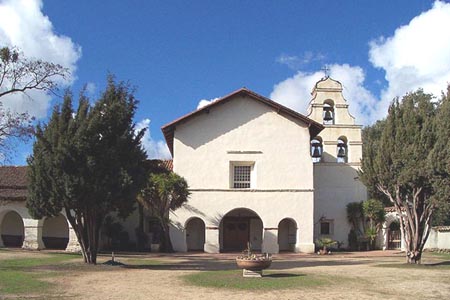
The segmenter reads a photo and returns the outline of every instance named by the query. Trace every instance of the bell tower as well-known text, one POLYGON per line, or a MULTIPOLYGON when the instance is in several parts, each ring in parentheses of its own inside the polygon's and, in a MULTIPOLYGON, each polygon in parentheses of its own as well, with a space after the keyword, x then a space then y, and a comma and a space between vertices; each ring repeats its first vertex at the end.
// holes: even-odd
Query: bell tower
POLYGON ((343 89, 341 83, 327 76, 317 82, 312 91, 312 99, 309 106, 308 117, 324 125, 324 129, 315 137, 311 138, 311 156, 314 163, 314 224, 314 240, 325 237, 344 242, 344 247, 348 245, 348 238, 351 228, 347 220, 346 207, 348 203, 362 201, 367 199, 366 188, 358 178, 357 172, 360 167, 360 161, 362 157, 362 143, 361 134, 362 126, 355 124, 355 119, 348 111, 348 104, 342 93, 343 89))
POLYGON ((343 97, 341 83, 327 76, 316 83, 315 87, 313 88, 312 95, 308 110, 308 117, 326 126, 319 136, 314 137, 311 142, 311 154, 315 163, 321 162, 332 163, 349 163, 358 167, 362 156, 361 125, 355 125, 355 118, 349 113, 347 101, 343 97))

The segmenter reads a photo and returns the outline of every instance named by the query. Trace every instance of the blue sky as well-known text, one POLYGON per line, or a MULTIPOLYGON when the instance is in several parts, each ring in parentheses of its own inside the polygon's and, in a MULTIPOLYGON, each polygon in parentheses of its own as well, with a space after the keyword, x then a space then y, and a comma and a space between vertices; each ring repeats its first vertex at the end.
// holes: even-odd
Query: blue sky
MULTIPOLYGON (((419 87, 437 94, 450 82, 450 33, 450 3, 429 1, 179 1, 122 1, 0 0, 0 45, 15 45, 31 56, 60 63, 72 69, 72 79, 60 83, 77 93, 87 83, 93 100, 104 89, 106 73, 111 72, 120 80, 127 80, 138 88, 136 94, 140 104, 135 120, 139 127, 150 127, 143 143, 151 157, 168 157, 160 130, 161 126, 195 109, 202 99, 209 101, 244 86, 305 114, 313 83, 323 76, 321 67, 329 65, 332 78, 342 81, 345 95, 359 124, 369 124, 385 115, 387 105, 392 98, 419 87)), ((50 107, 62 99, 35 94, 36 101, 9 99, 2 99, 6 107, 20 111, 27 110, 45 122, 50 107)), ((20 146, 12 162, 23 165, 32 143, 20 146)))

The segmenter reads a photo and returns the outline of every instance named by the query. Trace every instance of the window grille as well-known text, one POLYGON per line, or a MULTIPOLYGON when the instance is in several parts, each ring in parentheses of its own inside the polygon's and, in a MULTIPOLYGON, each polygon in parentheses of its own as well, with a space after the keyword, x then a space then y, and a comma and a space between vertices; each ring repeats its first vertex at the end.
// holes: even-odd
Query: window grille
POLYGON ((251 180, 251 166, 245 165, 237 165, 239 166, 234 166, 234 174, 233 187, 236 188, 250 188, 251 180))

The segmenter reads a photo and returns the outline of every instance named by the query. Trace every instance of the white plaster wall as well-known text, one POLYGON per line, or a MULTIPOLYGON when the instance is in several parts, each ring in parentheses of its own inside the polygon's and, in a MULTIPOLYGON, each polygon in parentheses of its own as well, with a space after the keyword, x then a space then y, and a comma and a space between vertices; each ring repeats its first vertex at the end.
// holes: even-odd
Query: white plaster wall
POLYGON ((219 252, 219 228, 222 218, 230 211, 237 208, 246 208, 252 210, 261 218, 264 228, 263 252, 278 253, 277 236, 278 223, 285 218, 290 218, 296 222, 298 227, 296 250, 304 252, 314 252, 313 237, 313 191, 311 190, 293 192, 243 191, 231 191, 199 191, 193 192, 187 205, 177 210, 171 216, 174 225, 171 229, 171 234, 173 245, 176 251, 186 251, 184 223, 193 216, 201 218, 205 222, 206 228, 206 238, 205 251, 210 252, 219 252))
POLYGON ((251 246, 253 250, 259 250, 259 252, 262 248, 263 240, 263 230, 264 232, 262 221, 258 219, 251 219, 250 222, 250 238, 251 246))
POLYGON ((357 169, 347 164, 329 163, 316 163, 314 167, 314 171, 315 189, 314 193, 315 201, 314 213, 315 225, 315 239, 319 238, 320 225, 319 221, 321 217, 333 220, 333 232, 329 237, 335 240, 344 242, 344 248, 348 243, 348 234, 351 228, 347 220, 346 205, 351 202, 359 202, 367 199, 367 194, 365 186, 358 180, 357 169))
POLYGON ((450 231, 439 231, 438 234, 438 248, 443 249, 450 249, 450 231))
POLYGON ((450 249, 450 231, 439 231, 433 228, 432 230, 431 228, 430 234, 424 248, 427 249, 435 248, 442 249, 450 249))
POLYGON ((313 189, 312 166, 309 145, 310 138, 308 129, 305 124, 291 118, 284 117, 266 105, 258 102, 248 97, 238 97, 212 108, 209 112, 193 118, 178 126, 175 131, 174 146, 174 171, 187 179, 191 189, 230 189, 230 162, 237 161, 255 162, 256 189, 313 189), (252 153, 244 153, 232 154, 228 151, 257 151, 252 153))

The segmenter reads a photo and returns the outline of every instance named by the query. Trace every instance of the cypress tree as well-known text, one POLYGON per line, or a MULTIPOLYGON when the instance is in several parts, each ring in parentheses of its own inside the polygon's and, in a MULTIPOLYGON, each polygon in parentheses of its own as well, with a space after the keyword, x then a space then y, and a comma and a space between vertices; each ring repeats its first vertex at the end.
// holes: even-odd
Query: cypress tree
POLYGON ((439 203, 438 209, 435 217, 434 218, 434 224, 439 225, 450 225, 450 86, 448 86, 447 93, 442 95, 435 123, 436 137, 436 142, 432 154, 430 163, 435 171, 433 179, 433 186, 435 193, 435 201, 439 203))
POLYGON ((401 102, 397 99, 390 105, 388 115, 383 125, 381 136, 372 143, 376 145, 376 152, 370 152, 370 158, 367 151, 363 157, 362 169, 360 176, 363 182, 368 186, 375 188, 386 196, 394 206, 399 217, 400 229, 405 242, 408 263, 420 263, 423 249, 431 228, 431 222, 434 211, 439 203, 434 195, 433 180, 435 171, 431 166, 432 157, 431 153, 435 145, 435 119, 436 109, 431 95, 419 90, 404 96, 401 102))
POLYGON ((92 108, 84 94, 80 95, 78 108, 75 113, 72 107, 72 94, 66 93, 62 107, 56 106, 47 125, 38 126, 33 152, 28 160, 30 185, 27 205, 30 212, 34 217, 54 216, 64 211, 77 236, 86 263, 96 263, 100 230, 106 216, 114 211, 124 218, 133 211, 137 194, 143 185, 147 176, 144 164, 146 157, 140 143, 144 132, 135 133, 135 126, 132 120, 138 103, 131 89, 125 83, 116 83, 109 75, 107 88, 92 108))

